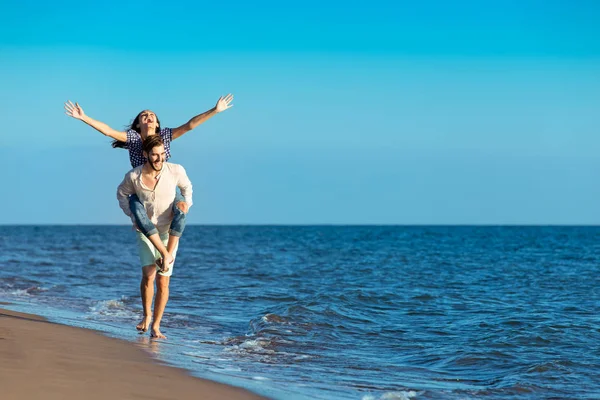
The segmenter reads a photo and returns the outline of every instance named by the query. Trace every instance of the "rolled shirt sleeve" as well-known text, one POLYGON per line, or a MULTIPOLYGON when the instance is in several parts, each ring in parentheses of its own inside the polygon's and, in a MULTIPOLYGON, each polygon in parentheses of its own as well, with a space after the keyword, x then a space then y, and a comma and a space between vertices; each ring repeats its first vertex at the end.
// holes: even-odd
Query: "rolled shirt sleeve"
POLYGON ((128 172, 125 176, 123 180, 117 189, 117 197, 120 207, 127 216, 133 220, 133 215, 130 209, 129 200, 129 196, 136 193, 132 180, 131 172, 128 172))
POLYGON ((180 188, 182 196, 184 197, 185 201, 190 208, 193 204, 192 193, 193 193, 192 184, 183 166, 178 165, 177 174, 177 186, 180 188))

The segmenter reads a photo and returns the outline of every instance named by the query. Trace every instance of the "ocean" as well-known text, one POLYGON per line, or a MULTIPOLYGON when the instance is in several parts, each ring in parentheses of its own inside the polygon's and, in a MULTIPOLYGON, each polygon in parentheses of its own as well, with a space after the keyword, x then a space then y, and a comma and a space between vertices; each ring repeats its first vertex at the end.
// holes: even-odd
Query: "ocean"
POLYGON ((0 235, 0 301, 13 303, 6 308, 42 315, 56 322, 91 329, 138 344, 162 361, 189 370, 193 375, 246 388, 274 399, 341 399, 364 400, 419 399, 600 399, 600 227, 437 226, 188 226, 181 241, 171 283, 171 294, 162 325, 167 341, 151 340, 134 329, 141 316, 139 282, 141 274, 133 230, 125 226, 4 226, 0 235))

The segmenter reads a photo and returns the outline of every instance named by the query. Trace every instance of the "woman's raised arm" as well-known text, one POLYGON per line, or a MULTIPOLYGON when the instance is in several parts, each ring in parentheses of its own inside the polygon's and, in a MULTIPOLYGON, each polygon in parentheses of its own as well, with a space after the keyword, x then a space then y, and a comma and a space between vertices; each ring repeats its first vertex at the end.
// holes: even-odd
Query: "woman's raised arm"
POLYGON ((86 115, 80 105, 77 103, 73 104, 70 100, 64 104, 65 114, 69 116, 82 121, 88 125, 92 127, 103 134, 103 135, 108 136, 118 141, 125 142, 127 141, 127 136, 126 132, 116 130, 104 123, 96 120, 86 115))

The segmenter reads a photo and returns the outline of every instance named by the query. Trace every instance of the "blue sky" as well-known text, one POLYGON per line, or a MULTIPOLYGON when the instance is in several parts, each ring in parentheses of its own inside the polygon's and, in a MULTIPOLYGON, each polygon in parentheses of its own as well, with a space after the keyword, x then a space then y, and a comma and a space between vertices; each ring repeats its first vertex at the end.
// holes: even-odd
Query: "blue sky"
POLYGON ((116 128, 124 127, 142 108, 154 109, 165 126, 175 127, 213 106, 220 95, 233 92, 236 105, 173 143, 173 162, 184 164, 195 187, 195 204, 189 215, 189 223, 264 224, 600 224, 600 163, 599 159, 600 61, 600 3, 592 1, 508 1, 491 3, 476 1, 372 2, 303 2, 293 6, 276 3, 106 2, 101 6, 24 1, 16 5, 3 5, 0 29, 0 95, 4 133, 0 138, 0 151, 7 169, 0 224, 56 224, 127 223, 116 202, 115 189, 129 167, 127 151, 111 149, 108 138, 63 114, 62 103, 69 99, 80 102, 87 114, 116 128))

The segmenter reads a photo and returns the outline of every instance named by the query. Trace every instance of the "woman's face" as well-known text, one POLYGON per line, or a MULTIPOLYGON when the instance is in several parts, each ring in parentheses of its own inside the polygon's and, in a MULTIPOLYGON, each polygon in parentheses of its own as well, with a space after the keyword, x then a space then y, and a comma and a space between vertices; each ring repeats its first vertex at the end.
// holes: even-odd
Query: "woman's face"
POLYGON ((143 110, 139 115, 139 119, 138 126, 139 128, 146 127, 148 134, 154 134, 157 126, 158 126, 158 120, 155 113, 149 110, 143 110))

